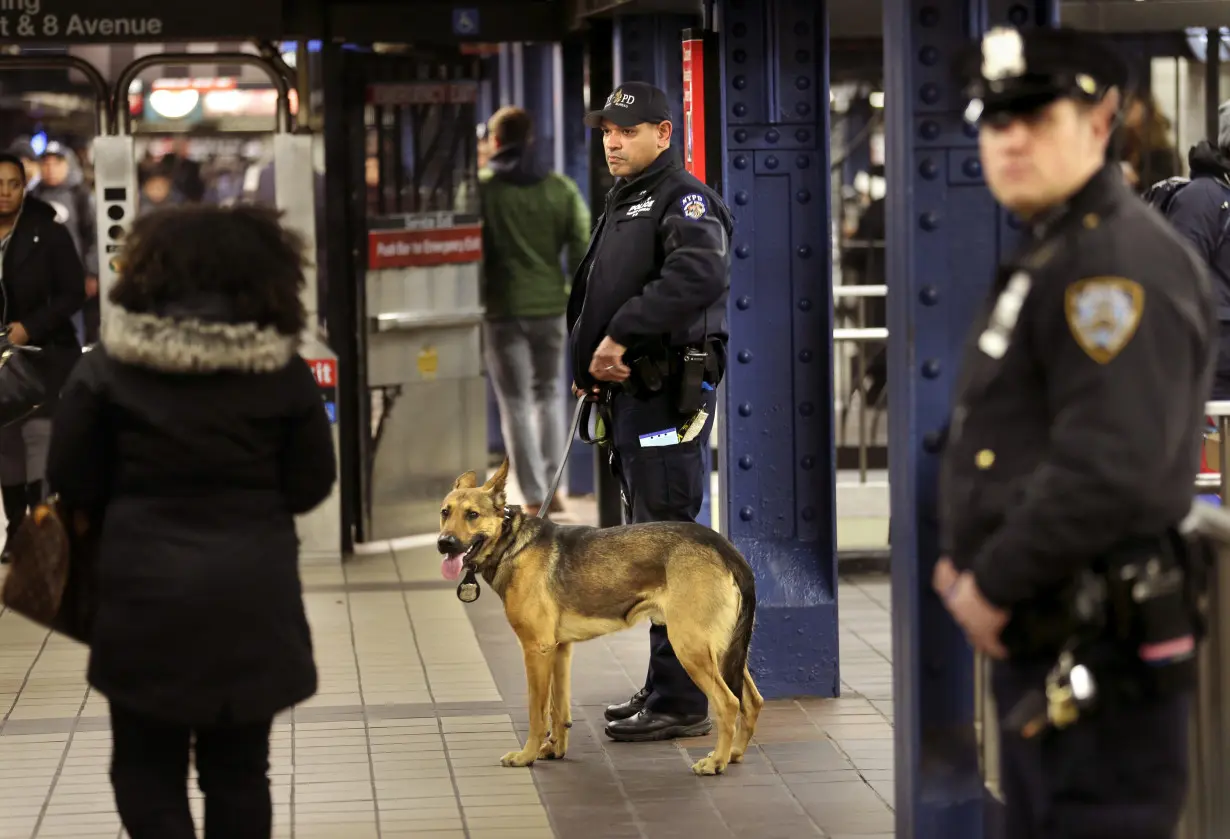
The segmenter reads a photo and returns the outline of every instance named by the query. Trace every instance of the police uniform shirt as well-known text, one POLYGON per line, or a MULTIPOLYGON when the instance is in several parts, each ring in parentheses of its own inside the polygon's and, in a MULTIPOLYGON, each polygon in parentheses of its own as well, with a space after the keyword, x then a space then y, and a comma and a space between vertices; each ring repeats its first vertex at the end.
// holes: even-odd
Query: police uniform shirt
MULTIPOLYGON (((587 372, 594 352, 605 336, 632 350, 646 344, 679 347, 711 337, 726 339, 725 305, 729 287, 729 240, 734 228, 731 214, 718 194, 683 168, 674 150, 668 147, 646 170, 634 178, 618 180, 607 196, 604 213, 598 220, 586 255, 574 279, 568 307, 568 329, 574 381, 583 388, 597 384, 587 372)), ((662 93, 648 85, 630 82, 611 94, 604 109, 587 116, 590 126, 607 117, 624 126, 670 119, 662 93)))
POLYGON ((1213 376, 1217 324, 1210 281, 1197 257, 1160 217, 1130 194, 1115 163, 1109 164, 1064 205, 1036 222, 1020 255, 1003 267, 966 344, 941 469, 943 550, 960 570, 971 569, 983 594, 1003 609, 1055 591, 1085 565, 1133 537, 1159 536, 1190 510, 1206 401, 1213 376))

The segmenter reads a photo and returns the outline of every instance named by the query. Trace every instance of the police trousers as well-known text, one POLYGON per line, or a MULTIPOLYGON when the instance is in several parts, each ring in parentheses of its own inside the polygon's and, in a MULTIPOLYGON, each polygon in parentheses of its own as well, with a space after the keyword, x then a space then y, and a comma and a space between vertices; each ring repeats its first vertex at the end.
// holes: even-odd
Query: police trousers
MULTIPOLYGON (((673 396, 668 389, 643 399, 620 393, 612 401, 610 436, 613 442, 625 500, 625 515, 634 523, 661 521, 694 521, 701 509, 707 475, 703 450, 708 444, 715 407, 715 391, 704 391, 703 409, 708 413, 701 433, 690 442, 661 445, 660 433, 675 431, 691 417, 677 413, 673 396)), ((696 687, 675 655, 665 626, 650 625, 650 660, 645 685, 648 695, 645 706, 651 712, 684 715, 702 715, 707 713, 707 700, 703 692, 696 687)))
MULTIPOLYGON (((1001 784, 1006 806, 1006 839, 1173 839, 1184 806, 1188 779, 1188 722, 1190 697, 1184 694, 1104 708, 1063 730, 1051 729, 1029 740, 1006 731, 1001 735, 1001 784)), ((995 663, 992 687, 1001 720, 1031 690, 1043 688, 1050 664, 995 663)))

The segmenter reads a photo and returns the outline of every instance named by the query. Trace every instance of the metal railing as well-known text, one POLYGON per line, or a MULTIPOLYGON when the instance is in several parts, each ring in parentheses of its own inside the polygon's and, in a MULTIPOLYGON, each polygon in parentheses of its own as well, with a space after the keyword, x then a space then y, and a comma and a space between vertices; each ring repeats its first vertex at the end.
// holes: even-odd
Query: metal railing
MULTIPOLYGON (((849 298, 855 301, 855 327, 833 327, 832 338, 834 344, 855 343, 855 384, 846 397, 840 400, 841 408, 838 420, 838 444, 844 444, 851 405, 857 400, 856 415, 859 482, 866 484, 869 470, 868 451, 878 429, 880 417, 887 397, 887 387, 882 387, 871 405, 869 392, 872 384, 868 377, 868 344, 887 341, 889 333, 886 327, 865 327, 867 318, 866 301, 871 298, 887 298, 887 285, 847 285, 833 287, 834 302, 849 298)), ((848 242, 843 246, 848 247, 865 244, 860 242, 848 242)))

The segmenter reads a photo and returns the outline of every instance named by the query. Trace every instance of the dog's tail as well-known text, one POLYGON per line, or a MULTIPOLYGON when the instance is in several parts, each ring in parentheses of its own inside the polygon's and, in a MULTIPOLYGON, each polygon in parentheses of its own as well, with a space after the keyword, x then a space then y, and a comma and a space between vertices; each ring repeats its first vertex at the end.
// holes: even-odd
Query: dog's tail
POLYGON ((723 679, 742 707, 744 676, 753 629, 756 605, 755 581, 751 567, 739 552, 731 545, 724 545, 721 549, 726 566, 731 572, 740 594, 739 610, 721 667, 723 679))

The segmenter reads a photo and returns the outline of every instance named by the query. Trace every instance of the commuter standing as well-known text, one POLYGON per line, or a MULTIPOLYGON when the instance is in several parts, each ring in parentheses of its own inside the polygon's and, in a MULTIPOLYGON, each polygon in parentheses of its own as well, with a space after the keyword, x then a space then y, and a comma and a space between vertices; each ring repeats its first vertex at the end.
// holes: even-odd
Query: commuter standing
POLYGON ((206 839, 270 839, 273 813, 268 780, 269 741, 274 715, 312 696, 318 688, 312 641, 301 593, 295 515, 308 512, 327 497, 337 477, 332 432, 314 377, 297 350, 305 327, 303 245, 264 208, 220 209, 192 205, 138 217, 127 236, 99 347, 84 356, 68 382, 54 424, 48 470, 50 484, 69 508, 84 512, 99 531, 97 609, 90 646, 88 682, 109 700, 113 746, 111 778, 120 817, 130 839, 194 839, 187 787, 190 753, 194 756, 205 805, 206 839))
POLYGON ((0 428, 0 489, 6 521, 6 539, 0 562, 8 562, 8 542, 30 508, 46 496, 45 472, 51 433, 51 418, 56 408, 60 389, 82 352, 72 321, 84 298, 84 272, 68 230, 57 222, 54 208, 25 193, 26 170, 18 156, 4 152, 0 156, 0 321, 9 342, 39 348, 29 356, 44 385, 46 397, 39 409, 25 419, 0 428))
POLYGON ((1111 44, 1093 35, 1061 29, 992 29, 961 65, 978 126, 982 171, 996 201, 1024 221, 1024 242, 1002 265, 966 342, 941 468, 941 558, 933 577, 934 588, 975 648, 996 659, 991 685, 1006 729, 1001 736, 1001 779, 1010 839, 1172 839, 1186 793, 1189 689, 1164 682, 1152 647, 1136 634, 1154 619, 1115 596, 1113 619, 1101 626, 1081 621, 1070 591, 1092 574, 1109 586, 1122 584, 1110 569, 1171 561, 1176 527, 1190 510, 1200 453, 1204 403, 1212 372, 1215 327, 1209 279, 1191 249, 1131 192, 1106 149, 1119 109, 1128 69, 1111 44), (1055 708, 1060 695, 1047 689, 1049 675, 1062 672, 1062 649, 1095 674, 1096 707, 1081 710, 1075 722, 1034 729, 1030 701, 1055 708))
POLYGON ((1169 221, 1189 241, 1208 268, 1213 279, 1219 321, 1217 370, 1211 393, 1211 399, 1222 400, 1230 399, 1230 100, 1219 107, 1219 131, 1217 137, 1203 140, 1192 147, 1188 156, 1191 180, 1174 191, 1164 212, 1169 221))
MULTIPOLYGON (((565 175, 551 172, 538 160, 531 116, 521 108, 505 107, 489 119, 487 141, 491 153, 486 166, 479 173, 479 200, 484 226, 483 282, 485 314, 483 330, 485 359, 500 410, 503 439, 528 512, 538 514, 566 446, 565 391, 562 381, 568 285, 560 260, 566 252, 568 269, 574 273, 584 256, 590 230, 590 213, 575 183, 565 175)), ((564 510, 559 497, 551 499, 551 512, 564 510)))
POLYGON ((29 190, 31 194, 54 208, 56 220, 64 224, 72 237, 79 255, 85 266, 85 299, 82 311, 82 338, 87 345, 96 341, 100 312, 98 297, 98 242, 95 198, 86 180, 77 153, 63 143, 55 141, 48 144, 42 155, 42 180, 29 190))
MULTIPOLYGON (((729 287, 729 241, 733 227, 732 216, 718 194, 687 172, 671 148, 673 121, 665 93, 649 84, 630 81, 611 93, 602 109, 586 115, 586 125, 601 129, 608 167, 616 179, 594 232, 588 252, 575 277, 568 306, 569 352, 575 391, 594 394, 602 408, 624 492, 626 517, 633 522, 694 521, 702 506, 707 475, 704 456, 715 410, 715 390, 724 372, 727 340, 726 303, 729 287)), ((606 734, 614 740, 644 741, 703 735, 711 729, 706 698, 691 680, 672 649, 666 626, 650 627, 650 661, 645 684, 629 701, 606 708, 606 734)))

